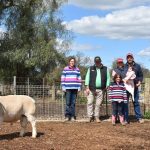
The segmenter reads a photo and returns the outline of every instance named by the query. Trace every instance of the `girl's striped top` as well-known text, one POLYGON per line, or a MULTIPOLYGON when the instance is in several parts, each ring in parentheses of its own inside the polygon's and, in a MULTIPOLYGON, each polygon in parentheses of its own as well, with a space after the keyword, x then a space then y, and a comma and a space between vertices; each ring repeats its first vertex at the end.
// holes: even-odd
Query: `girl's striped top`
POLYGON ((68 66, 66 67, 65 67, 62 73, 61 78, 61 82, 62 88, 63 90, 70 89, 78 89, 79 92, 81 89, 81 77, 79 68, 75 67, 72 68, 68 66))
POLYGON ((118 83, 120 84, 114 83, 112 83, 109 88, 108 95, 109 100, 113 102, 114 101, 122 102, 122 101, 126 103, 127 101, 127 94, 126 89, 123 83, 118 83))

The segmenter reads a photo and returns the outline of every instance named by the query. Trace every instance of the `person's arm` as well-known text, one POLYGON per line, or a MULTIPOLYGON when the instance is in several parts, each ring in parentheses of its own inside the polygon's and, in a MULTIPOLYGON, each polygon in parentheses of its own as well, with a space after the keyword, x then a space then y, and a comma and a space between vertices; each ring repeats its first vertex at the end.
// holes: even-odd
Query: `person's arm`
POLYGON ((143 73, 141 68, 139 64, 138 69, 138 76, 137 74, 138 83, 136 85, 137 87, 140 86, 143 80, 143 73))
POLYGON ((66 91, 65 87, 65 83, 66 73, 65 68, 62 72, 61 77, 61 82, 62 90, 65 91, 66 91))
POLYGON ((113 69, 112 73, 112 77, 114 77, 116 73, 113 69))
POLYGON ((77 77, 77 78, 80 85, 78 89, 78 91, 81 91, 81 76, 80 69, 77 77))
POLYGON ((108 89, 108 98, 110 102, 112 98, 112 86, 110 85, 108 89))
POLYGON ((127 99, 128 101, 127 96, 127 92, 125 86, 123 89, 123 97, 124 103, 127 103, 127 99))
POLYGON ((90 68, 88 68, 88 70, 86 74, 85 80, 86 92, 88 96, 90 90, 89 89, 90 74, 90 68))
POLYGON ((123 80, 127 81, 132 78, 134 72, 127 72, 126 76, 123 80))
POLYGON ((110 83, 110 74, 108 68, 107 71, 107 78, 106 87, 109 87, 110 83))
POLYGON ((90 74, 90 68, 88 68, 88 70, 86 74, 85 80, 85 84, 88 88, 89 86, 90 74))

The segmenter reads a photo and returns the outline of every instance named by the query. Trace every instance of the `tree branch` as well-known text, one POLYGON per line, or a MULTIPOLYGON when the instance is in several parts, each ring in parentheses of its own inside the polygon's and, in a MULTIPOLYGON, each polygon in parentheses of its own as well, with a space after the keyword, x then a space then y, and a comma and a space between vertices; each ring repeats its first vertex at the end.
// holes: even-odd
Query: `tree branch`
POLYGON ((0 9, 2 10, 6 9, 10 7, 16 6, 20 6, 18 5, 16 5, 13 0, 1 0, 0 3, 0 9))

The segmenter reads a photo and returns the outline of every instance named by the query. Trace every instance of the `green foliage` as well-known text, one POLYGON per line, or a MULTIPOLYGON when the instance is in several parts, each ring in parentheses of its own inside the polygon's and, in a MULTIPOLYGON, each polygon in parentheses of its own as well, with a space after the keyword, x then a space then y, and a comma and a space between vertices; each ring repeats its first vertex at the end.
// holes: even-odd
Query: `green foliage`
POLYGON ((78 98, 78 102, 81 104, 87 104, 87 98, 82 96, 79 96, 78 98))
POLYGON ((65 25, 62 24, 62 18, 59 13, 59 8, 64 1, 65 0, 54 0, 50 1, 40 0, 4 0, 0 2, 0 21, 5 25, 6 31, 5 37, 2 39, 0 39, 0 51, 1 49, 0 58, 0 76, 8 76, 16 75, 17 77, 30 76, 46 77, 48 73, 49 74, 55 72, 55 68, 65 64, 65 57, 69 43, 71 38, 71 34, 66 30, 65 25), (59 42, 60 39, 61 45, 59 42), (60 48, 58 48, 58 44, 60 48))
POLYGON ((146 119, 150 119, 150 111, 146 112, 145 111, 144 118, 146 119))
POLYGON ((58 82, 58 85, 60 85, 61 74, 63 69, 63 67, 59 68, 61 67, 57 68, 55 68, 51 74, 47 74, 46 77, 48 81, 49 84, 52 85, 55 83, 56 87, 58 82))
POLYGON ((92 65, 91 62, 91 61, 90 57, 86 56, 81 52, 78 51, 76 55, 75 56, 77 61, 77 65, 80 69, 81 75, 82 80, 85 80, 85 77, 89 66, 92 65))
POLYGON ((146 68, 142 65, 141 64, 142 67, 142 71, 145 79, 146 78, 150 78, 150 70, 146 68))

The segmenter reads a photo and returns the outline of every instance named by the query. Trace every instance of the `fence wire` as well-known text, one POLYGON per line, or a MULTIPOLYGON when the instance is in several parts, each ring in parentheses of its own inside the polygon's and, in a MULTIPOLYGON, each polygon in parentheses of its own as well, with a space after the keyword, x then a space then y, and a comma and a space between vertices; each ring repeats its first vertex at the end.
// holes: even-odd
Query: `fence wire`
MULTIPOLYGON (((36 103, 36 116, 38 119, 42 119, 47 120, 45 119, 54 120, 52 119, 57 120, 55 119, 62 120, 64 117, 65 103, 65 99, 64 94, 61 89, 60 86, 54 86, 56 85, 50 86, 51 85, 38 84, 38 85, 30 83, 29 80, 25 80, 29 81, 24 84, 20 83, 19 85, 17 84, 13 84, 13 83, 5 85, 4 84, 0 84, 0 91, 1 95, 8 95, 12 94, 23 95, 28 95, 35 99, 36 103)), ((85 95, 84 94, 84 87, 81 92, 78 94, 76 102, 76 114, 77 118, 84 119, 82 118, 87 118, 87 99, 85 95)), ((145 89, 144 88, 144 84, 143 84, 140 90, 140 102, 141 110, 144 115, 145 111, 150 111, 150 86, 149 84, 149 88, 145 89), (145 96, 145 90, 148 92, 145 96), (146 99, 146 103, 144 103, 145 98, 146 99)), ((100 108, 100 115, 103 116, 110 116, 111 114, 111 104, 107 99, 107 93, 106 91, 103 99, 103 103, 100 108)), ((134 115, 134 110, 131 98, 130 100, 129 111, 130 115, 134 115)))

